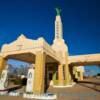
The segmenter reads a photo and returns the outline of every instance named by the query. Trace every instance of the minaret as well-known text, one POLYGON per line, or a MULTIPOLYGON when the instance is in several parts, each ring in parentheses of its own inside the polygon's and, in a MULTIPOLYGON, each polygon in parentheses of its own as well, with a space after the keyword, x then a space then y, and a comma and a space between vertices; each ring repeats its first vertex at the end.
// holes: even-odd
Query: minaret
POLYGON ((63 39, 63 34, 62 23, 60 15, 61 11, 61 9, 60 8, 56 8, 57 16, 56 14, 55 25, 55 37, 54 41, 59 41, 63 39))

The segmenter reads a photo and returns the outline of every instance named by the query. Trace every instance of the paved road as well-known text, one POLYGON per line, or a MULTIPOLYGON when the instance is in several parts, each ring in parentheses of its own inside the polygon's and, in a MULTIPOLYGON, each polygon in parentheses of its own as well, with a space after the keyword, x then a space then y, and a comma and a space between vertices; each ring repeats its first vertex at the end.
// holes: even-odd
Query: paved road
MULTIPOLYGON (((58 98, 56 99, 59 100, 100 100, 100 79, 87 79, 85 80, 81 82, 80 82, 72 87, 70 88, 66 88, 60 89, 62 88, 59 89, 51 87, 48 88, 48 92, 51 92, 56 93, 58 98)), ((25 99, 21 97, 12 97, 4 96, 0 96, 0 100, 28 100, 26 99, 25 99)), ((36 100, 35 98, 34 100, 36 100)))

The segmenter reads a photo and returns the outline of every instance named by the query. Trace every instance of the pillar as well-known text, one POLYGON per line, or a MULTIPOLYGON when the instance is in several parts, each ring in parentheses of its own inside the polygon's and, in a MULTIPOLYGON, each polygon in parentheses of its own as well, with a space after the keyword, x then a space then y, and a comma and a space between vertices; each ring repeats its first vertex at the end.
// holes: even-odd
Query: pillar
POLYGON ((65 56, 66 61, 65 68, 65 75, 66 85, 70 84, 71 82, 71 76, 68 63, 68 53, 66 53, 65 56))
POLYGON ((57 81, 56 77, 57 73, 56 74, 57 69, 55 64, 52 66, 54 66, 53 73, 53 85, 57 85, 57 81))
POLYGON ((75 77, 78 81, 79 80, 78 71, 76 71, 75 73, 75 77))
POLYGON ((80 71, 80 79, 82 82, 83 78, 83 73, 84 72, 80 71))
POLYGON ((85 73, 81 70, 78 71, 76 68, 78 67, 75 67, 74 71, 75 77, 78 81, 82 81, 83 79, 83 73, 85 73))
POLYGON ((35 66, 35 71, 34 80, 33 93, 36 94, 43 94, 44 92, 44 87, 45 89, 44 85, 45 81, 44 83, 45 77, 45 59, 46 61, 45 57, 46 59, 46 54, 43 52, 38 52, 36 53, 35 66))
POLYGON ((74 80, 75 81, 79 80, 78 79, 78 77, 77 66, 74 66, 73 68, 74 80))
POLYGON ((59 65, 58 66, 58 79, 59 85, 64 85, 64 81, 63 70, 63 65, 61 64, 59 65))
POLYGON ((0 58, 0 75, 2 71, 6 66, 6 61, 1 55, 0 58))
POLYGON ((70 84, 70 77, 69 66, 67 65, 65 65, 65 73, 66 71, 65 76, 66 83, 67 85, 70 84))

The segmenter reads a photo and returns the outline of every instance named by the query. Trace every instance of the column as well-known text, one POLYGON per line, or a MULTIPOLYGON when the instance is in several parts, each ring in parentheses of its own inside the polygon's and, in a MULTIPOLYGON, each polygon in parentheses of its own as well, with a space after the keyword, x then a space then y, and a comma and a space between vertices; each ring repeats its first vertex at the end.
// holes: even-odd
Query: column
POLYGON ((76 71, 75 73, 75 77, 78 81, 79 80, 78 71, 76 71))
POLYGON ((66 62, 65 67, 65 75, 66 85, 70 84, 71 82, 71 77, 69 69, 68 60, 68 53, 65 53, 65 58, 66 62))
POLYGON ((35 66, 35 71, 34 80, 33 93, 36 94, 43 94, 44 92, 44 85, 45 81, 44 83, 45 75, 45 59, 46 61, 45 57, 46 59, 46 54, 42 52, 38 52, 36 53, 35 66))
POLYGON ((67 85, 70 84, 70 76, 69 67, 66 63, 65 68, 65 73, 66 71, 65 76, 66 83, 67 85))
POLYGON ((59 65, 58 66, 58 77, 59 85, 64 85, 64 81, 63 70, 63 65, 61 64, 59 65))
POLYGON ((77 66, 74 66, 73 71, 74 77, 74 81, 77 81, 78 79, 78 77, 77 66))
POLYGON ((82 82, 83 78, 83 73, 84 72, 80 71, 80 79, 82 82))
POLYGON ((54 67, 53 70, 53 85, 57 85, 57 81, 58 81, 56 78, 57 72, 56 74, 57 68, 57 67, 54 63, 53 66, 54 67))
POLYGON ((0 58, 0 75, 2 71, 6 66, 6 61, 1 55, 0 58))

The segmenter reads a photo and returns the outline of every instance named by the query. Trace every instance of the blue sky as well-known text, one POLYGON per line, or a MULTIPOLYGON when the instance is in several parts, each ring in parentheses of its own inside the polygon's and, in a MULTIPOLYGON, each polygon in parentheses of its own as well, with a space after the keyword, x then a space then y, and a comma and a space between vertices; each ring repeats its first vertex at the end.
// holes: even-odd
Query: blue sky
MULTIPOLYGON (((29 38, 33 39, 37 39, 39 37, 43 36, 46 40, 48 43, 52 44, 54 37, 54 28, 55 14, 56 16, 55 10, 54 8, 58 6, 61 7, 62 11, 61 15, 63 24, 63 30, 65 42, 66 42, 69 48, 69 54, 72 55, 83 54, 100 53, 100 6, 99 8, 100 1, 98 0, 49 0, 51 1, 47 0, 0 0, 0 47, 5 43, 9 43, 13 41, 22 33, 29 38)), ((93 68, 92 66, 90 69, 93 68)))

